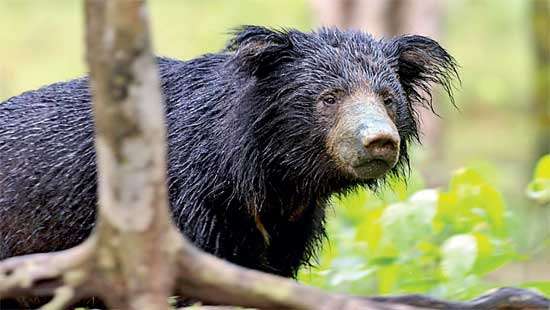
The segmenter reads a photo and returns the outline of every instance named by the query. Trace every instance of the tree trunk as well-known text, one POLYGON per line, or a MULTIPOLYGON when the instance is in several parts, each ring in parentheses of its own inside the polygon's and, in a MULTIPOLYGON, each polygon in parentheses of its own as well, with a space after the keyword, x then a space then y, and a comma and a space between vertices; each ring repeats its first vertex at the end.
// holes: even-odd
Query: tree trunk
POLYGON ((97 231, 99 260, 106 263, 98 266, 106 271, 104 276, 119 278, 120 282, 109 288, 108 301, 111 306, 129 309, 167 309, 167 299, 172 290, 175 263, 165 260, 173 258, 172 236, 177 233, 170 224, 169 219, 166 184, 166 151, 164 117, 158 72, 151 52, 146 9, 141 1, 115 1, 87 0, 86 5, 86 38, 91 79, 91 89, 93 94, 99 183, 99 215, 97 223, 97 231))

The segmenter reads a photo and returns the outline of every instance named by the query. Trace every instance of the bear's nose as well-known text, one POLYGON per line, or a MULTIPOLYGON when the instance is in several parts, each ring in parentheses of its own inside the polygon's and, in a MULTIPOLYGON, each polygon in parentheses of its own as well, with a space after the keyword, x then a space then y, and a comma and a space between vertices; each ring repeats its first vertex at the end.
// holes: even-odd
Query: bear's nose
POLYGON ((399 151, 399 139, 388 133, 378 133, 364 136, 362 140, 363 145, 366 151, 366 157, 370 160, 381 160, 385 162, 388 166, 392 167, 396 164, 399 151))

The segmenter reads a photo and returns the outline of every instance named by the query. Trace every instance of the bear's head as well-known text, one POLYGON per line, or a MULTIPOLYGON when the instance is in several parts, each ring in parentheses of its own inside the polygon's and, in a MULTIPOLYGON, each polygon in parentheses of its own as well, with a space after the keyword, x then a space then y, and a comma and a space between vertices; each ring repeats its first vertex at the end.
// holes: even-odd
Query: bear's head
POLYGON ((308 33, 292 30, 279 31, 255 26, 246 26, 238 31, 225 50, 232 53, 231 61, 249 81, 243 90, 240 104, 242 113, 249 116, 251 130, 263 166, 279 170, 288 179, 315 179, 338 180, 375 186, 387 174, 400 174, 408 164, 407 145, 419 139, 417 108, 421 106, 431 108, 431 84, 440 84, 452 99, 452 79, 458 77, 455 60, 436 42, 426 37, 414 35, 378 40, 363 32, 322 28, 315 32, 308 33))

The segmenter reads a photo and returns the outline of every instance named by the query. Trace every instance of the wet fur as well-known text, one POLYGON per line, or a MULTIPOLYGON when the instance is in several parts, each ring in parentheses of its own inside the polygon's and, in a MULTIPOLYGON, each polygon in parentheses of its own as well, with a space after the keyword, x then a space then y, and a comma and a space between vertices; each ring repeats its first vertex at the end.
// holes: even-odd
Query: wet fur
MULTIPOLYGON (((168 132, 168 182, 170 203, 176 225, 200 248, 240 265, 289 277, 295 276, 300 266, 309 263, 323 240, 326 204, 331 194, 344 193, 358 186, 376 187, 382 180, 359 181, 342 173, 326 148, 327 134, 334 123, 334 117, 315 108, 320 94, 332 88, 338 88, 350 93, 366 85, 373 91, 389 91, 393 99, 389 108, 394 112, 401 140, 399 163, 390 173, 400 176, 408 167, 407 145, 418 139, 418 123, 415 111, 420 104, 431 107, 430 84, 440 84, 451 95, 451 80, 456 74, 456 66, 452 57, 433 40, 418 36, 407 36, 386 40, 376 40, 362 32, 327 29, 306 33, 294 30, 275 30, 247 25, 236 32, 224 51, 187 61, 158 58, 166 109, 168 132)), ((64 249, 76 245, 87 237, 94 225, 96 202, 96 170, 90 97, 87 77, 50 85, 12 98, 0 105, 0 259, 16 255, 64 249)))

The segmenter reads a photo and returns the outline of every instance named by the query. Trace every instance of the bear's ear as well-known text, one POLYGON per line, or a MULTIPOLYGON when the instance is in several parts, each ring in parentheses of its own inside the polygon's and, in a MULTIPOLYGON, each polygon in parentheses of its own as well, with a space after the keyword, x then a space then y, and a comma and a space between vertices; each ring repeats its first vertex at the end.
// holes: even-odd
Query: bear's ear
POLYGON ((229 41, 224 50, 226 52, 230 52, 234 53, 234 58, 240 70, 244 70, 250 74, 258 77, 262 77, 272 72, 276 71, 277 66, 290 60, 292 56, 292 46, 289 32, 279 31, 257 26, 244 26, 234 31, 234 37, 229 41))
POLYGON ((434 40, 423 36, 413 35, 408 36, 400 36, 386 42, 385 51, 390 58, 393 66, 395 66, 402 86, 411 103, 417 103, 428 106, 433 109, 431 102, 431 88, 432 84, 438 84, 442 86, 454 105, 453 92, 453 80, 457 79, 460 83, 456 62, 452 56, 434 40))

